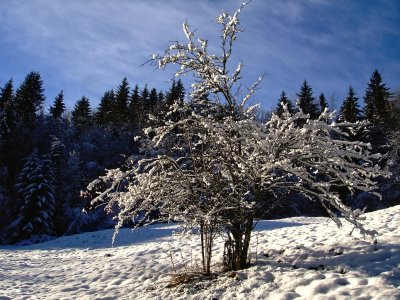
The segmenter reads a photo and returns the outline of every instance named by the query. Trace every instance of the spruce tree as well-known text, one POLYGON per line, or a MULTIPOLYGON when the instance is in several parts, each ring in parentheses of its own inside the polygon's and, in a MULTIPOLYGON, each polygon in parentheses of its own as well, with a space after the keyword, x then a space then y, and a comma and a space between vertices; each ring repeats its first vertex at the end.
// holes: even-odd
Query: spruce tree
POLYGON ((176 81, 174 80, 173 79, 172 84, 170 90, 166 93, 165 102, 165 110, 169 111, 168 110, 169 108, 174 102, 177 98, 176 91, 176 81))
POLYGON ((325 96, 322 92, 319 97, 319 101, 320 109, 321 109, 320 111, 321 113, 325 111, 326 108, 328 108, 328 104, 325 96))
POLYGON ((50 106, 50 115, 55 119, 59 119, 65 111, 66 108, 64 102, 64 96, 63 91, 60 91, 60 92, 56 97, 52 106, 50 106))
POLYGON ((127 122, 129 117, 128 110, 128 106, 130 94, 130 90, 128 81, 126 77, 124 77, 115 94, 114 110, 113 115, 115 124, 122 124, 127 122))
MULTIPOLYGON (((50 159, 53 167, 54 173, 54 180, 53 184, 55 201, 54 202, 54 231, 56 235, 60 235, 64 233, 66 228, 65 219, 65 215, 69 208, 69 204, 65 195, 67 193, 69 195, 76 191, 72 190, 68 190, 69 186, 66 186, 67 180, 65 180, 65 174, 70 171, 66 164, 66 155, 65 146, 63 142, 59 138, 55 136, 51 136, 51 142, 49 151, 46 158, 50 159)), ((72 176, 77 180, 77 173, 72 176)))
POLYGON ((170 90, 166 93, 165 100, 165 110, 168 111, 173 104, 177 101, 181 103, 183 103, 183 102, 185 95, 185 90, 182 82, 180 79, 177 81, 173 80, 170 90))
POLYGON ((356 93, 355 93, 353 88, 350 86, 349 88, 348 95, 344 101, 340 109, 339 118, 338 116, 338 121, 343 122, 355 123, 361 119, 361 111, 358 104, 358 97, 356 97, 356 93))
POLYGON ((139 87, 136 83, 135 87, 132 92, 129 104, 129 109, 128 107, 130 123, 134 126, 138 126, 140 122, 140 116, 142 115, 141 108, 141 103, 140 98, 139 87))
POLYGON ((156 111, 157 110, 158 98, 158 94, 156 89, 154 88, 153 87, 150 91, 149 98, 149 111, 152 113, 156 111))
MULTIPOLYGON (((162 111, 167 112, 171 111, 171 107, 176 103, 180 106, 182 106, 184 102, 185 92, 185 90, 181 80, 180 79, 177 81, 173 80, 171 87, 165 96, 165 99, 161 108, 162 111)), ((180 117, 178 113, 173 113, 169 115, 172 121, 177 121, 180 117)))
POLYGON ((18 240, 28 238, 35 234, 45 234, 49 235, 53 234, 53 221, 55 206, 54 183, 54 172, 51 160, 46 156, 41 158, 35 150, 27 159, 18 178, 16 186, 20 200, 19 215, 16 221, 12 223, 15 234, 14 238, 18 240))
POLYGON ((114 119, 113 112, 114 114, 115 100, 114 91, 112 90, 108 90, 110 91, 106 91, 100 101, 100 103, 97 111, 95 114, 95 120, 98 125, 103 126, 111 125, 113 123, 114 119))
POLYGON ((157 99, 158 103, 158 106, 161 107, 164 103, 165 97, 163 93, 164 92, 159 92, 158 95, 158 101, 157 99))
POLYGON ((372 75, 369 82, 365 93, 364 100, 365 105, 364 112, 365 116, 367 120, 374 124, 384 123, 387 124, 390 122, 389 117, 390 114, 389 109, 389 99, 391 96, 390 89, 385 86, 387 85, 383 83, 382 77, 378 70, 375 70, 372 75))
POLYGON ((277 107, 275 111, 278 116, 281 118, 284 112, 283 105, 286 105, 289 115, 294 113, 294 109, 292 104, 290 100, 287 97, 286 93, 283 90, 278 101, 277 107))
POLYGON ((43 86, 43 82, 39 73, 37 72, 31 72, 26 76, 24 81, 16 91, 15 98, 15 103, 17 120, 25 127, 32 128, 32 126, 36 121, 36 115, 42 108, 45 99, 43 86))
POLYGON ((51 139, 50 149, 48 154, 48 158, 52 161, 55 167, 59 167, 62 159, 64 156, 65 146, 62 141, 58 137, 54 136, 51 136, 52 141, 51 139))
MULTIPOLYGON (((391 131, 395 133, 398 139, 399 136, 400 138, 400 90, 393 95, 393 96, 390 101, 390 110, 391 114, 390 119, 392 120, 391 131)), ((399 156, 400 154, 400 147, 399 148, 399 156)), ((398 144, 400 146, 400 140, 398 144)))
POLYGON ((318 107, 314 102, 315 99, 312 94, 312 89, 311 87, 305 79, 302 85, 298 94, 296 94, 298 98, 298 102, 297 104, 302 111, 306 114, 309 114, 311 119, 317 119, 319 115, 319 112, 318 107))
POLYGON ((89 99, 84 96, 79 100, 77 101, 72 112, 72 120, 75 125, 78 129, 84 129, 89 127, 91 123, 91 111, 89 99))
POLYGON ((4 147, 8 142, 10 138, 15 127, 16 120, 15 111, 14 97, 13 92, 13 83, 11 79, 5 84, 5 86, 0 89, 0 150, 4 151, 4 147))
POLYGON ((177 83, 176 84, 176 92, 177 100, 179 100, 181 104, 183 103, 185 96, 185 89, 181 80, 182 79, 178 79, 177 83))
MULTIPOLYGON (((371 77, 365 92, 364 101, 365 105, 364 112, 365 117, 370 123, 369 129, 363 137, 365 141, 371 143, 373 152, 376 153, 386 154, 390 151, 389 146, 389 137, 392 120, 390 118, 390 106, 389 99, 391 96, 390 89, 383 82, 381 74, 375 69, 371 77)), ((379 164, 383 165, 386 164, 386 159, 382 159, 379 164)))
POLYGON ((13 140, 16 138, 15 131, 16 124, 15 115, 15 110, 13 94, 13 87, 12 80, 9 80, 4 87, 0 89, 0 170, 2 170, 0 175, 0 209, 4 209, 1 206, 3 203, 7 207, 7 211, 0 213, 0 227, 1 225, 1 214, 8 217, 13 208, 8 206, 8 202, 9 198, 7 196, 12 188, 13 185, 12 180, 12 176, 10 176, 10 166, 14 163, 13 156, 16 151, 13 140))
POLYGON ((145 115, 147 115, 149 112, 150 105, 149 104, 149 91, 147 85, 147 83, 141 93, 140 98, 141 108, 145 115))
POLYGON ((32 150, 32 130, 35 124, 31 124, 30 126, 21 126, 24 124, 18 124, 16 112, 15 97, 13 91, 13 83, 10 79, 0 91, 0 168, 5 167, 3 170, 4 178, 0 178, 7 183, 8 192, 12 193, 13 187, 15 183, 14 179, 17 175, 21 167, 21 160, 29 154, 32 150))

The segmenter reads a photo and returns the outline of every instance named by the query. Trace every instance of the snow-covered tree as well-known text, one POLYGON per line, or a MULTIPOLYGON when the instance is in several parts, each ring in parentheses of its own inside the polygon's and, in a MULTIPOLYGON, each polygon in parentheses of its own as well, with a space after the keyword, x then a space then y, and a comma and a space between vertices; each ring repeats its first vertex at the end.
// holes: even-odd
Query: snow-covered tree
POLYGON ((9 226, 15 233, 14 239, 28 238, 35 234, 44 234, 51 235, 53 232, 53 219, 55 206, 54 177, 53 162, 46 156, 40 157, 35 150, 27 159, 19 176, 16 186, 20 199, 19 213, 16 220, 9 226))
POLYGON ((187 39, 186 43, 175 42, 162 54, 153 56, 153 60, 161 69, 172 63, 180 67, 175 75, 193 74, 195 81, 192 85, 189 102, 175 103, 155 128, 147 128, 142 139, 142 152, 144 157, 133 161, 128 170, 114 169, 102 179, 110 182, 111 187, 99 195, 94 202, 107 198, 109 210, 119 205, 117 230, 127 219, 139 223, 157 210, 161 220, 182 220, 187 227, 199 226, 202 249, 203 271, 209 275, 213 240, 217 232, 226 234, 224 265, 228 269, 243 269, 248 263, 249 246, 256 213, 274 203, 275 198, 267 199, 260 196, 263 191, 273 196, 283 189, 295 191, 315 201, 320 201, 334 221, 340 226, 341 221, 337 216, 337 212, 364 233, 374 234, 372 230, 365 229, 359 221, 359 214, 343 204, 335 188, 343 185, 352 191, 360 190, 370 192, 376 188, 374 181, 375 176, 387 174, 373 166, 367 144, 347 141, 341 138, 342 132, 340 127, 353 125, 325 121, 335 116, 327 111, 315 120, 300 112, 290 115, 285 105, 281 118, 274 114, 268 123, 258 122, 254 115, 254 107, 247 104, 262 79, 257 80, 248 90, 247 94, 240 93, 242 63, 238 64, 233 72, 229 71, 231 55, 238 33, 242 31, 239 25, 239 14, 244 5, 232 15, 224 12, 215 20, 221 27, 221 54, 209 54, 207 39, 196 39, 187 22, 183 23, 183 30, 187 39), (172 114, 179 114, 179 119, 168 118, 172 114))

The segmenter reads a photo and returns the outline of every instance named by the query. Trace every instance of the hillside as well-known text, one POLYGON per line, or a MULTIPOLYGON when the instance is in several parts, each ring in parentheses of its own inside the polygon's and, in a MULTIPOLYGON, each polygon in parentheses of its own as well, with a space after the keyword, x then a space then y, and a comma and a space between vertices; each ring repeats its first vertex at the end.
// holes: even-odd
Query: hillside
MULTIPOLYGON (((45 243, 26 246, 4 246, 0 248, 0 299, 400 299, 400 205, 390 208, 366 214, 365 224, 379 232, 378 241, 376 247, 370 239, 363 239, 355 233, 350 237, 351 226, 345 223, 341 230, 332 222, 324 218, 301 217, 270 221, 261 221, 254 232, 252 241, 253 265, 249 269, 234 273, 219 274, 213 279, 168 288, 171 282, 170 274, 185 264, 187 270, 200 261, 195 255, 199 254, 199 243, 197 234, 178 234, 179 226, 174 224, 152 225, 133 232, 128 229, 121 230, 113 248, 111 244, 113 230, 108 230, 63 237, 45 243)), ((218 271, 218 264, 221 260, 222 240, 216 242, 214 271, 218 271)))

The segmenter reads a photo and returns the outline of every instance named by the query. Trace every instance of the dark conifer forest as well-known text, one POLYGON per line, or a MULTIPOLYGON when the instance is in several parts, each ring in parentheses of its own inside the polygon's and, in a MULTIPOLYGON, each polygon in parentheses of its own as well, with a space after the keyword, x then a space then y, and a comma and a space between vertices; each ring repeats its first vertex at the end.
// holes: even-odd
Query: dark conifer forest
MULTIPOLYGON (((149 85, 139 86, 131 83, 124 77, 118 87, 104 92, 97 107, 93 107, 91 100, 84 96, 76 101, 72 110, 66 109, 64 92, 60 91, 54 98, 48 110, 44 109, 45 98, 43 81, 38 71, 27 74, 21 85, 16 87, 11 79, 0 88, 0 243, 15 243, 25 239, 39 242, 52 236, 59 236, 114 227, 113 214, 105 214, 104 205, 93 206, 89 203, 104 187, 96 183, 95 179, 104 176, 108 170, 132 163, 133 158, 141 155, 137 141, 145 129, 161 122, 161 116, 172 110, 171 106, 188 101, 182 81, 173 81, 168 91, 162 91, 149 85)), ((387 87, 381 74, 376 69, 372 74, 365 91, 356 91, 351 87, 337 87, 348 92, 346 98, 342 100, 335 123, 368 122, 364 129, 350 131, 343 127, 348 140, 368 142, 376 155, 376 163, 392 172, 391 177, 378 179, 382 199, 362 191, 351 194, 346 188, 339 191, 342 201, 353 208, 372 210, 400 204, 400 94, 387 87)), ((324 94, 314 95, 310 82, 304 80, 299 88, 296 99, 290 99, 283 90, 274 111, 257 113, 260 122, 267 122, 272 112, 281 117, 286 113, 292 114, 300 110, 310 115, 310 119, 317 119, 330 106, 324 94)), ((297 194, 280 194, 276 206, 258 214, 264 218, 277 218, 304 214, 323 215, 324 211, 320 206, 297 194)), ((170 118, 180 118, 172 114, 170 118)))

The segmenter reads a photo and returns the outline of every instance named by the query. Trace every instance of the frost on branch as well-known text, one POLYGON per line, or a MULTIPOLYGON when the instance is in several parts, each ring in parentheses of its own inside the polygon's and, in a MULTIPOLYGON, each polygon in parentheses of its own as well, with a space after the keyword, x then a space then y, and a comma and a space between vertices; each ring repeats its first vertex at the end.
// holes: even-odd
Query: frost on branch
POLYGON ((191 85, 192 91, 190 95, 192 99, 201 99, 212 94, 229 106, 232 113, 234 108, 244 108, 247 101, 253 94, 258 87, 262 80, 262 76, 249 88, 247 94, 242 95, 242 87, 240 83, 242 68, 242 62, 237 63, 234 71, 230 72, 228 68, 230 59, 233 49, 234 43, 237 39, 237 34, 241 32, 239 18, 241 10, 247 3, 243 3, 242 7, 236 11, 233 15, 223 12, 217 18, 215 22, 221 26, 220 49, 221 47, 221 54, 210 54, 208 50, 208 40, 201 38, 195 38, 195 32, 191 30, 187 20, 183 25, 183 31, 186 38, 186 42, 177 42, 171 45, 163 54, 153 55, 151 61, 160 68, 163 69, 168 65, 175 64, 179 67, 175 76, 179 76, 187 74, 192 74, 195 80, 191 85))
POLYGON ((334 115, 325 110, 318 120, 313 120, 301 112, 291 115, 287 112, 283 112, 283 118, 273 115, 267 123, 258 122, 253 114, 255 107, 248 107, 247 102, 256 90, 262 78, 255 83, 244 96, 240 92, 241 63, 232 74, 227 69, 236 37, 239 31, 239 9, 234 15, 223 13, 216 20, 221 26, 221 55, 209 54, 206 40, 196 38, 186 21, 182 26, 188 43, 175 43, 168 48, 163 55, 157 55, 152 58, 161 68, 174 63, 178 66, 177 75, 192 73, 195 79, 190 102, 172 106, 171 111, 159 116, 159 125, 146 129, 141 140, 141 157, 136 158, 126 171, 111 170, 104 180, 110 182, 110 188, 93 201, 108 200, 108 210, 119 207, 117 230, 127 220, 140 224, 156 213, 158 221, 180 220, 188 229, 195 226, 200 229, 203 269, 209 275, 213 240, 218 232, 226 235, 224 264, 227 269, 239 269, 247 266, 250 240, 256 214, 274 204, 275 198, 284 189, 302 194, 314 201, 320 201, 333 220, 340 226, 339 213, 364 234, 375 235, 374 231, 365 229, 360 222, 360 214, 343 204, 337 192, 338 188, 346 187, 352 192, 372 192, 376 189, 375 177, 389 175, 373 165, 373 157, 366 143, 348 141, 340 129, 345 126, 351 128, 360 124, 330 122, 334 115), (267 200, 263 194, 273 195, 267 200), (171 118, 172 114, 180 118, 171 118))
MULTIPOLYGON (((220 118, 220 106, 206 100, 190 103, 185 103, 183 107, 176 107, 182 117, 177 122, 168 122, 153 129, 152 135, 143 140, 143 153, 147 153, 147 157, 138 160, 134 167, 125 173, 119 170, 111 172, 108 178, 114 182, 113 190, 108 192, 110 209, 116 205, 121 209, 118 215, 118 228, 126 219, 140 223, 157 210, 160 221, 181 220, 188 229, 195 226, 207 226, 212 229, 212 235, 222 231, 227 233, 231 240, 242 245, 246 244, 245 234, 252 229, 255 212, 265 208, 265 202, 273 203, 273 200, 259 197, 262 191, 273 195, 284 189, 300 193, 315 201, 320 201, 335 222, 341 226, 341 221, 337 216, 337 211, 364 234, 375 235, 374 231, 364 228, 359 213, 344 205, 336 191, 338 187, 347 187, 351 192, 363 191, 372 192, 376 187, 374 178, 388 175, 373 164, 368 144, 347 141, 343 136, 340 126, 325 120, 333 114, 324 115, 318 120, 311 120, 300 112, 284 119, 274 115, 268 123, 262 124, 251 118, 236 119, 231 117, 220 118), (299 119, 307 119, 306 123, 301 127, 297 125, 299 119), (238 228, 242 228, 240 235, 235 237, 238 228)), ((240 269, 242 261, 231 267, 240 269)))
POLYGON ((335 191, 339 187, 345 187, 353 193, 363 191, 372 193, 377 188, 375 179, 380 176, 389 176, 387 172, 380 170, 379 166, 374 166, 373 160, 377 155, 370 154, 370 145, 365 143, 348 141, 340 127, 359 127, 361 124, 337 124, 325 121, 329 119, 334 120, 334 115, 325 111, 318 120, 309 120, 301 127, 296 126, 296 120, 306 117, 300 112, 283 120, 276 115, 266 124, 269 128, 268 141, 264 144, 264 148, 269 148, 268 152, 274 156, 274 162, 278 169, 284 170, 287 175, 293 175, 296 180, 290 183, 286 182, 287 187, 311 198, 318 199, 322 204, 335 222, 340 226, 341 222, 335 212, 340 212, 345 219, 360 229, 363 234, 375 235, 373 231, 366 230, 358 221, 359 215, 355 214, 350 208, 345 206, 335 191))

